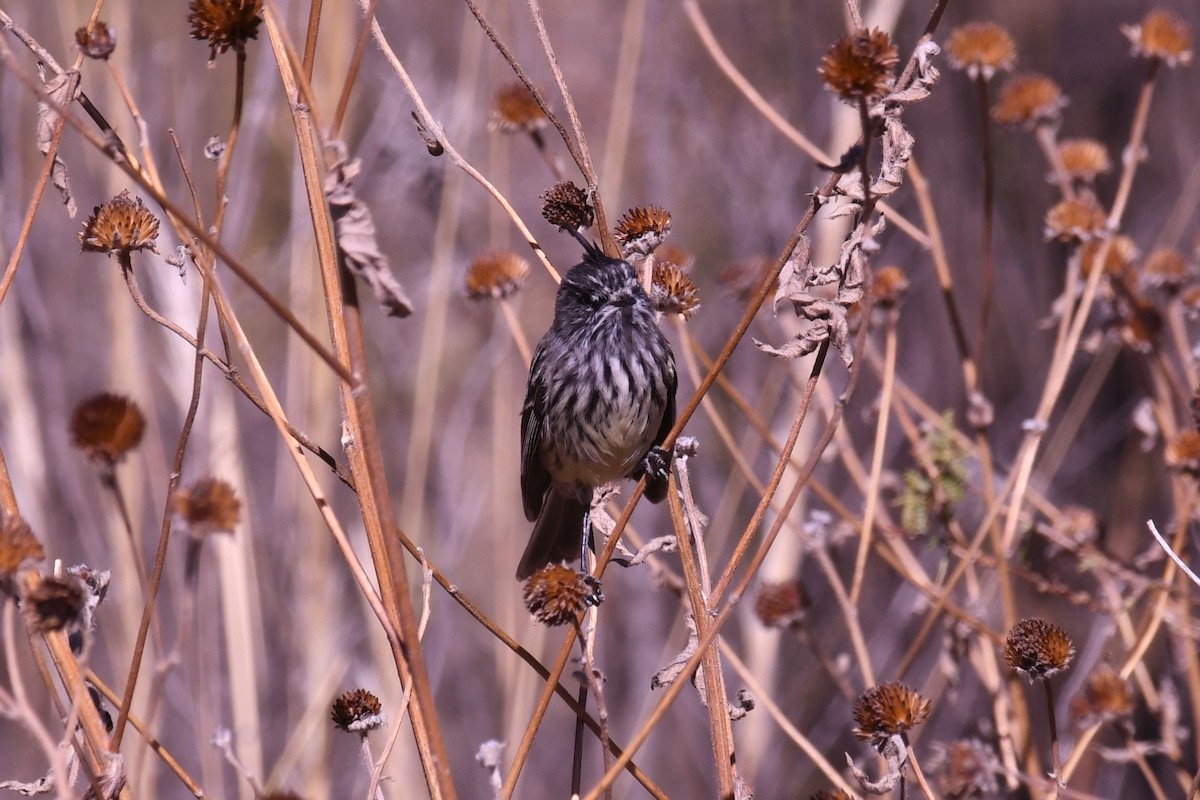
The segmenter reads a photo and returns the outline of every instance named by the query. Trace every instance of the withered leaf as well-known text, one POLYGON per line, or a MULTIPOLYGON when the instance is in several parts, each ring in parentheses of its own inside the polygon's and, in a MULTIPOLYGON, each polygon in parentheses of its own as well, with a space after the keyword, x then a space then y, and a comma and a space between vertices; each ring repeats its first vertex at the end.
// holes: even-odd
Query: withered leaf
MULTIPOLYGON (((49 153, 55 129, 60 121, 60 115, 56 108, 69 106, 79 95, 79 72, 72 70, 68 70, 59 74, 45 84, 47 94, 51 102, 39 101, 36 118, 36 144, 43 157, 49 153)), ((52 182, 59 191, 67 210, 69 217, 74 218, 78 210, 70 190, 66 165, 56 152, 51 172, 52 182)))

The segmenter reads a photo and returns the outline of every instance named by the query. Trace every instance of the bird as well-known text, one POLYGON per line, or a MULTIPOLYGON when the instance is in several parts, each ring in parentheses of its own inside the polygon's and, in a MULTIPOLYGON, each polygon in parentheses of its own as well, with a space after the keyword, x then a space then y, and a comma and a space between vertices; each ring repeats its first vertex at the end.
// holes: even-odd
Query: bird
POLYGON ((647 477, 645 497, 656 504, 666 497, 670 455, 661 447, 675 422, 677 375, 672 348, 658 326, 655 312, 632 264, 607 256, 593 244, 578 236, 585 249, 583 260, 566 272, 558 289, 553 322, 534 350, 521 417, 521 490, 525 517, 535 525, 516 572, 518 580, 524 580, 546 565, 581 558, 581 571, 586 572, 586 552, 590 542, 589 510, 594 489, 619 479, 647 477))

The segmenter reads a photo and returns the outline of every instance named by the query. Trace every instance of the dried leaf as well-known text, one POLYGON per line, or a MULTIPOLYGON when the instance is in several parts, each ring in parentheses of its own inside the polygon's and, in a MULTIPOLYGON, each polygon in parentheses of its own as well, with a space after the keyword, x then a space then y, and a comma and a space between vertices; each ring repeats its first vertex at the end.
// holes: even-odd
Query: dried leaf
MULTIPOLYGON (((44 101, 39 101, 36 119, 36 140, 39 151, 45 156, 49 153, 55 129, 60 121, 60 115, 56 108, 69 106, 79 95, 79 72, 67 69, 45 84, 47 95, 54 105, 44 101)), ((69 217, 74 218, 77 212, 77 208, 70 190, 66 166, 56 151, 51 173, 53 184, 59 191, 67 210, 69 217)))
MULTIPOLYGON (((685 647, 670 664, 660 670, 652 677, 650 689, 654 690, 671 685, 682 673, 686 664, 695 652, 698 646, 698 635, 694 620, 689 613, 684 619, 689 631, 687 643, 685 647)), ((697 682, 702 681, 699 668, 697 674, 697 682)), ((704 697, 703 691, 699 694, 704 697)))
POLYGON ((849 369, 854 362, 846 310, 839 302, 810 297, 807 301, 796 300, 797 313, 803 318, 800 329, 796 336, 778 348, 756 340, 755 345, 768 354, 790 359, 798 358, 816 351, 827 340, 837 349, 844 364, 849 369))
POLYGON ((810 261, 811 241, 807 235, 803 235, 795 248, 789 256, 783 267, 778 280, 778 286, 774 300, 775 308, 783 299, 794 300, 801 296, 806 296, 807 287, 812 266, 810 261))
POLYGON ((373 218, 366 204, 358 199, 351 185, 362 169, 360 159, 348 160, 344 143, 333 141, 330 145, 334 158, 326 175, 325 194, 331 210, 339 256, 349 271, 371 287, 377 300, 389 316, 407 316, 412 313, 413 306, 405 291, 390 270, 386 256, 379 250, 373 218))

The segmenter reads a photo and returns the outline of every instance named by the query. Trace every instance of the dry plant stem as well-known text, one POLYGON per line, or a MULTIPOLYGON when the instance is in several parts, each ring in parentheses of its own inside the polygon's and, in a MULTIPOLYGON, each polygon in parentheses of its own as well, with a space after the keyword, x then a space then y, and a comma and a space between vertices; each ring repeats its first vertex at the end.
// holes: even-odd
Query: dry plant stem
MULTIPOLYGON (((579 797, 582 785, 583 751, 583 732, 585 725, 582 716, 577 716, 575 722, 574 738, 572 753, 572 770, 570 788, 571 797, 579 797)), ((576 701, 580 707, 586 708, 588 692, 588 685, 586 681, 581 684, 578 690, 576 701)), ((578 622, 576 622, 576 635, 581 641, 582 647, 583 634, 578 628, 578 622)))
MULTIPOLYGON (((369 777, 374 774, 375 766, 375 760, 370 745, 368 737, 365 733, 360 733, 360 762, 366 769, 369 777)), ((373 789, 367 795, 368 800, 383 800, 383 795, 381 790, 376 783, 373 789)))
MULTIPOLYGON (((702 701, 706 707, 717 782, 717 798, 733 798, 736 778, 735 766, 736 762, 731 720, 728 712, 724 676, 721 665, 718 638, 702 653, 701 660, 704 680, 702 701)), ((708 580, 702 574, 697 551, 703 545, 696 541, 702 532, 689 526, 685 520, 677 472, 673 469, 669 476, 668 500, 671 519, 678 544, 691 612, 698 636, 703 637, 707 632, 712 617, 703 586, 708 580)))
MULTIPOLYGON (((560 282, 561 278, 528 228, 504 195, 461 155, 432 116, 403 65, 385 38, 377 20, 372 20, 371 29, 377 44, 404 86, 406 91, 416 107, 415 113, 420 124, 428 136, 439 145, 450 160, 484 188, 503 209, 554 281, 560 282)), ((360 7, 366 8, 366 0, 359 0, 360 7)), ((473 8, 477 18, 482 19, 473 8)))
POLYGON ((1122 721, 1115 724, 1130 756, 1138 768, 1154 796, 1155 800, 1168 800, 1168 797, 1144 755, 1139 748, 1128 725, 1122 721))
POLYGON ((1043 678, 1042 682, 1044 687, 1051 747, 1052 767, 1052 778, 1056 783, 1051 796, 1057 796, 1059 787, 1065 787, 1066 779, 1061 773, 1061 765, 1059 748, 1058 733, 1052 685, 1048 678, 1043 678))
POLYGON ((979 107, 981 130, 981 144, 983 168, 982 197, 982 238, 981 245, 982 267, 982 295, 980 303, 980 313, 974 353, 977 364, 983 364, 987 340, 987 325, 990 313, 994 280, 993 265, 994 174, 991 152, 991 132, 989 108, 989 97, 987 80, 981 72, 975 79, 979 107))
POLYGON ((99 476, 102 485, 112 496, 128 540, 139 581, 144 597, 148 591, 149 581, 144 557, 142 553, 141 544, 136 537, 126 501, 118 483, 114 465, 106 465, 101 468, 99 476))
POLYGON ((860 623, 858 610, 847 594, 846 588, 825 546, 813 547, 814 556, 833 592, 851 640, 856 662, 858 664, 864 686, 873 686, 877 683, 870 654, 860 623))
POLYGON ((1035 129, 1035 138, 1047 162, 1051 167, 1054 182, 1065 199, 1073 199, 1076 195, 1074 183, 1066 171, 1059 152, 1057 140, 1057 125, 1048 123, 1038 123, 1035 129))
MULTIPOLYGON (((338 139, 348 106, 350 96, 360 70, 362 59, 371 34, 371 29, 380 0, 371 0, 365 12, 363 26, 356 41, 350 64, 339 97, 329 132, 329 139, 338 139)), ((307 81, 311 83, 312 71, 308 59, 308 43, 306 43, 304 74, 307 81)))
MULTIPOLYGON (((585 673, 584 686, 590 686, 595 699, 602 746, 602 760, 603 766, 606 772, 611 762, 610 742, 608 728, 608 716, 598 672, 595 667, 593 656, 594 640, 594 626, 592 636, 585 635, 581 627, 580 622, 577 618, 574 622, 576 637, 580 643, 582 667, 585 673)), ((581 786, 572 785, 573 796, 577 796, 581 786)), ((605 792, 605 800, 612 800, 611 789, 605 792)), ((583 686, 579 695, 583 697, 583 686)), ((581 721, 577 719, 577 724, 581 721)))
POLYGON ((309 16, 306 29, 305 44, 302 60, 302 69, 306 80, 311 83, 315 64, 316 50, 320 24, 320 19, 323 6, 323 0, 310 0, 309 16))
MULTIPOLYGON (((353 384, 338 383, 350 465, 358 491, 357 496, 386 615, 399 637, 389 639, 401 684, 413 687, 411 723, 429 791, 435 799, 453 800, 456 794, 417 631, 417 618, 412 607, 402 551, 391 531, 396 529, 374 417, 356 289, 353 277, 339 264, 328 207, 325 201, 315 127, 306 109, 293 105, 292 114, 317 248, 329 322, 330 335, 340 361, 348 363, 359 380, 353 384)), ((283 46, 283 35, 274 8, 267 7, 264 16, 284 86, 290 98, 298 95, 296 71, 283 46)))
POLYGON ((599 174, 603 176, 605 192, 613 202, 619 202, 628 158, 628 150, 637 82, 647 24, 648 0, 633 0, 625 5, 615 74, 612 81, 609 120, 599 174))
POLYGON ((866 495, 866 505, 863 515, 853 577, 848 601, 853 608, 858 606, 867 559, 875 523, 875 514, 878 502, 887 432, 892 403, 897 351, 897 328, 898 314, 893 310, 887 310, 883 377, 872 457, 871 470, 866 495))
POLYGON ((913 750, 907 740, 907 736, 905 736, 905 744, 908 751, 908 764, 912 769, 918 784, 925 796, 929 800, 936 800, 936 796, 930 788, 913 750))
POLYGON ((505 323, 513 338, 515 344, 524 364, 528 366, 531 360, 531 351, 530 346, 510 301, 506 298, 498 298, 497 304, 501 310, 505 323))
POLYGON ((845 8, 850 28, 851 33, 863 29, 863 22, 857 0, 844 0, 845 8))
MULTIPOLYGON (((695 0, 684 0, 683 7, 690 23, 706 50, 717 66, 760 114, 789 140, 818 163, 827 164, 835 163, 838 159, 833 158, 789 123, 762 96, 736 67, 724 51, 695 0)), ((885 202, 881 202, 878 206, 881 212, 890 222, 924 248, 930 247, 930 237, 885 202)))

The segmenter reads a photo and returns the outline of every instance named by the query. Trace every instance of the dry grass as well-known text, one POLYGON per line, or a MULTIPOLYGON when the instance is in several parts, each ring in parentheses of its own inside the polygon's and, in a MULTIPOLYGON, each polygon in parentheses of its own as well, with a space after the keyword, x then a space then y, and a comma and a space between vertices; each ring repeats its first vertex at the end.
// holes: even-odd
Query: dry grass
MULTIPOLYGON (((0 563, 0 787, 107 796, 122 775, 124 797, 566 797, 851 796, 1193 798, 1200 759, 1197 587, 1152 537, 1149 519, 1184 564, 1195 564, 1200 452, 1196 315, 1200 305, 1200 129, 1182 29, 1147 5, 1025 1, 981 4, 655 4, 424 3, 286 4, 212 0, 159 4, 0 3, 0 563), (594 238, 615 254, 634 206, 670 212, 670 234, 651 258, 691 314, 663 316, 680 368, 680 439, 669 504, 636 504, 642 488, 625 483, 596 523, 645 558, 628 570, 609 563, 618 539, 597 555, 606 600, 573 625, 550 628, 531 622, 513 573, 529 529, 518 501, 519 422, 530 345, 549 323, 556 277, 578 259, 578 244, 542 220, 540 194, 562 178, 596 191, 594 238), (66 169, 78 215, 59 202, 57 156, 66 169), (76 407, 104 391, 135 402, 107 399, 89 417, 76 407), (884 33, 839 39, 861 24, 884 33)), ((1194 3, 1163 0, 1185 25, 1200 26, 1194 3)))

